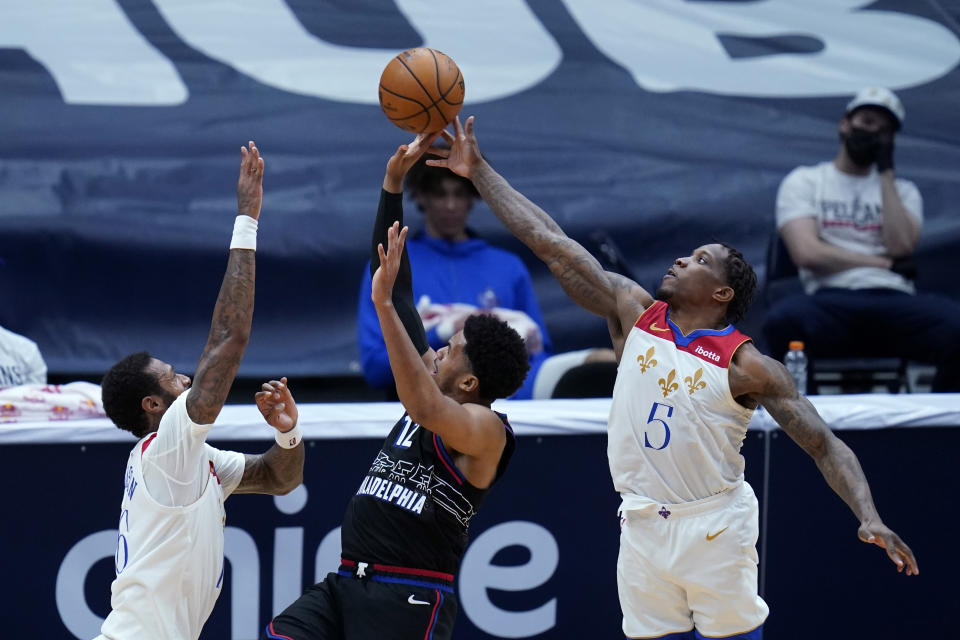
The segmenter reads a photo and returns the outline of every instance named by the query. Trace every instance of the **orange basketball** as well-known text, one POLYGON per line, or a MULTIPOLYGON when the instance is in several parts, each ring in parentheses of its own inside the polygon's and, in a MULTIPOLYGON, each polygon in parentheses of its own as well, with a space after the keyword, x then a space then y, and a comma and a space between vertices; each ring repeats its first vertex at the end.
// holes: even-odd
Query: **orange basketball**
POLYGON ((465 91, 464 79, 455 62, 448 55, 433 49, 421 47, 403 51, 389 62, 381 75, 379 87, 379 99, 382 110, 397 127, 416 133, 432 133, 443 128, 451 122, 461 109, 465 91))

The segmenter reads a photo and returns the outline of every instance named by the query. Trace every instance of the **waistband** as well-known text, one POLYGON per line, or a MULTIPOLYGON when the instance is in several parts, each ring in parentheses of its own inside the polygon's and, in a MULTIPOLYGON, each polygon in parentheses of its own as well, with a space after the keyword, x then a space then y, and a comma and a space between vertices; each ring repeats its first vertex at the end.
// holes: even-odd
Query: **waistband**
POLYGON ((658 502, 644 496, 621 493, 621 504, 617 513, 629 512, 646 517, 660 517, 664 519, 675 519, 710 512, 725 507, 738 498, 748 493, 752 494, 752 489, 747 482, 742 481, 735 486, 725 492, 694 501, 676 504, 658 502))
POLYGON ((350 560, 341 557, 341 563, 338 575, 355 577, 361 579, 368 578, 380 582, 389 582, 441 588, 452 592, 452 587, 455 579, 455 575, 431 570, 387 565, 350 560))

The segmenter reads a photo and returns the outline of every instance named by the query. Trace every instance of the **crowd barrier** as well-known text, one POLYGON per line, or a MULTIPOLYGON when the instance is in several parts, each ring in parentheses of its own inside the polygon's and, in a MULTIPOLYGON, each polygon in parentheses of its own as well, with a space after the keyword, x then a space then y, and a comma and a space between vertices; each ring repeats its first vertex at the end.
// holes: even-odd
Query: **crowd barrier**
MULTIPOLYGON (((764 633, 768 640, 819 637, 949 637, 959 607, 955 586, 960 566, 952 547, 956 519, 949 505, 959 486, 952 453, 960 450, 960 394, 812 396, 825 421, 858 453, 884 520, 914 548, 921 570, 919 577, 900 576, 881 550, 857 541, 857 520, 827 486, 811 460, 760 410, 743 445, 747 476, 761 503, 761 592, 772 608, 764 633)), ((458 575, 459 616, 455 633, 457 639, 622 637, 615 579, 618 540, 617 501, 607 472, 605 428, 609 399, 499 402, 495 407, 508 414, 518 436, 518 448, 508 471, 471 525, 471 542, 458 575)), ((108 611, 124 466, 133 439, 103 419, 0 425, 0 458, 7 480, 2 545, 7 576, 3 599, 4 637, 93 638, 108 611)), ((347 502, 362 481, 383 437, 403 411, 396 403, 300 405, 307 450, 304 485, 286 497, 236 495, 227 500, 225 587, 202 637, 209 640, 257 638, 265 621, 338 564, 340 520, 347 502)), ((253 405, 226 406, 209 439, 216 446, 254 453, 270 447, 272 434, 253 405)))

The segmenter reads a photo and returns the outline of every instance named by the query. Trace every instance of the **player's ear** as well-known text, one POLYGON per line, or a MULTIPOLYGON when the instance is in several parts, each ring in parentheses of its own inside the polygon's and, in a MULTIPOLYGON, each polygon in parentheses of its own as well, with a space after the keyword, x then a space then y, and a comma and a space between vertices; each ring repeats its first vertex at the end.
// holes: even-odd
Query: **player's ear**
POLYGON ((166 408, 164 403, 159 396, 155 395, 144 396, 141 402, 141 406, 147 414, 153 414, 162 413, 166 408))
POLYGON ((479 388, 479 379, 472 373, 466 373, 459 379, 458 386, 461 391, 468 394, 473 393, 479 388))
POLYGON ((729 286, 724 286, 719 288, 715 291, 713 295, 713 299, 721 303, 729 303, 734 297, 734 290, 729 286))

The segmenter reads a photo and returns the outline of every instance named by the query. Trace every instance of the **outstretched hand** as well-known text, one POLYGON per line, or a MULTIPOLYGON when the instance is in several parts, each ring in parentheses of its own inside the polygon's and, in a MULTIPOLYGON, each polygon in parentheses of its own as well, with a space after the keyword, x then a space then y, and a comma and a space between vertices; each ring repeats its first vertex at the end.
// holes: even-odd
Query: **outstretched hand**
POLYGON ((399 146, 397 150, 387 162, 386 171, 383 184, 383 189, 391 193, 402 193, 403 179, 407 172, 419 159, 426 151, 438 155, 447 150, 433 147, 433 142, 441 135, 442 130, 429 134, 420 134, 410 143, 399 146))
POLYGON ((458 115, 454 120, 454 135, 445 130, 442 131, 443 138, 450 144, 450 149, 436 155, 444 156, 439 159, 427 159, 426 164, 430 166, 443 167, 467 179, 472 179, 474 168, 484 162, 482 155, 479 148, 474 129, 474 116, 470 116, 462 127, 458 115))
POLYGON ((394 222, 388 230, 388 246, 386 252, 382 243, 378 245, 378 250, 380 265, 373 276, 371 297, 375 305, 385 304, 391 301, 393 288, 399 269, 403 250, 408 230, 408 227, 399 228, 399 222, 394 222))
POLYGON ((897 534, 881 523, 874 524, 870 523, 864 523, 859 527, 858 535, 861 540, 867 543, 876 545, 886 550, 887 555, 898 566, 898 572, 906 571, 906 575, 919 575, 918 567, 914 555, 908 546, 901 540, 897 534))
POLYGON ((258 219, 260 213, 263 193, 262 182, 264 167, 264 161, 253 141, 249 141, 249 151, 246 146, 241 146, 241 163, 237 191, 238 213, 258 219))
POLYGON ((255 395, 255 401, 260 411, 269 425, 282 432, 288 432, 296 426, 298 419, 298 411, 293 397, 287 385, 287 377, 282 377, 280 381, 272 380, 262 385, 262 390, 255 395))

